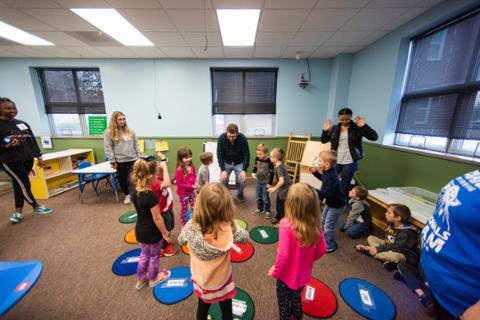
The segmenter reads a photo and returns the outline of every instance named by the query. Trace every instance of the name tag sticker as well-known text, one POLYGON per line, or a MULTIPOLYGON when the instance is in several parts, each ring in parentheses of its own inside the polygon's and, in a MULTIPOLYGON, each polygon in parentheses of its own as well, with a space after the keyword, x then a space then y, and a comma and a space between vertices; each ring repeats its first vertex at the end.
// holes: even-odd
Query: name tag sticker
POLYGON ((364 289, 360 289, 359 291, 361 299, 364 304, 369 306, 373 306, 373 304, 369 291, 368 291, 364 289))
POLYGON ((311 301, 313 301, 315 296, 315 289, 313 287, 309 286, 307 286, 306 290, 305 299, 311 301))
POLYGON ((245 301, 234 299, 232 299, 232 313, 237 316, 242 317, 244 313, 245 313, 247 309, 247 305, 245 301))
POLYGON ((133 214, 127 217, 130 219, 135 218, 133 217, 137 217, 137 213, 133 214))
POLYGON ((121 263, 122 264, 137 263, 139 260, 139 256, 135 256, 137 257, 129 257, 123 260, 121 263))
POLYGON ((269 237, 266 231, 264 230, 259 230, 260 235, 264 238, 264 239, 269 238, 269 237))
POLYGON ((242 253, 242 251, 236 244, 232 244, 232 249, 239 253, 242 253))
POLYGON ((161 288, 177 288, 186 287, 187 285, 187 280, 186 278, 182 278, 178 279, 178 278, 176 279, 170 279, 166 281, 166 282, 162 284, 161 288))

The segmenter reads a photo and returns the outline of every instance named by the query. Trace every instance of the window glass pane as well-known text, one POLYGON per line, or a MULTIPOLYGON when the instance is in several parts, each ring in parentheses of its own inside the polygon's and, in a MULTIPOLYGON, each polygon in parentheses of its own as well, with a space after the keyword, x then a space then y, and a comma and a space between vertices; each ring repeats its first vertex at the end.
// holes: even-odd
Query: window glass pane
POLYGON ((213 99, 214 103, 219 103, 238 104, 243 102, 243 86, 242 73, 234 71, 230 72, 224 71, 219 72, 214 72, 213 80, 214 86, 213 99))
POLYGON ((104 100, 103 95, 102 85, 99 71, 77 71, 76 73, 77 77, 80 96, 81 102, 103 103, 104 100))
POLYGON ((441 152, 445 152, 447 146, 448 140, 447 138, 426 136, 419 135, 401 134, 396 134, 395 144, 408 147, 424 149, 441 152))
POLYGON ((275 115, 269 114, 264 115, 244 115, 245 130, 245 134, 249 136, 274 136, 274 131, 275 115))
POLYGON ((225 132, 226 128, 229 123, 234 123, 238 125, 240 133, 241 132, 243 131, 241 125, 242 119, 241 115, 221 114, 215 114, 214 116, 213 114, 213 118, 214 136, 218 136, 225 132))
POLYGON ((480 140, 465 140, 453 139, 449 151, 451 153, 457 154, 465 156, 475 157, 479 157, 480 159, 480 140))
POLYGON ((44 74, 45 83, 47 91, 47 95, 49 99, 49 102, 77 102, 76 92, 75 89, 72 72, 70 71, 56 71, 53 70, 49 71, 45 71, 44 74))
POLYGON ((52 125, 55 131, 55 135, 60 136, 82 136, 82 129, 79 114, 51 114, 51 118, 53 122, 52 125))

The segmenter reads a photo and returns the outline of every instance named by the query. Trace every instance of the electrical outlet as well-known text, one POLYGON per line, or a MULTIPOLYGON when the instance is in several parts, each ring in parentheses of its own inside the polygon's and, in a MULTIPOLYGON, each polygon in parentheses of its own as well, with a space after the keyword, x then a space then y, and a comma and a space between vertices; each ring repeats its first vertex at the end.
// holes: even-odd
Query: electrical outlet
POLYGON ((162 119, 162 117, 161 113, 158 113, 157 118, 158 119, 162 119))

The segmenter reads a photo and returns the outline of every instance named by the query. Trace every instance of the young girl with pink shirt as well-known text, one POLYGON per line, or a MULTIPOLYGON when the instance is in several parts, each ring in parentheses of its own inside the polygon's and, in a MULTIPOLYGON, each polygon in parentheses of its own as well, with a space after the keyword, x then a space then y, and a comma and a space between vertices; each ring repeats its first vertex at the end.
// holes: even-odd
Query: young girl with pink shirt
POLYGON ((180 147, 177 152, 176 186, 177 184, 176 192, 179 197, 181 207, 180 216, 182 227, 187 223, 186 215, 189 204, 192 211, 193 212, 196 196, 196 190, 198 187, 195 171, 195 167, 192 162, 192 151, 187 147, 180 147))
POLYGON ((277 279, 277 296, 280 319, 302 319, 301 294, 303 288, 310 280, 314 262, 324 255, 326 251, 326 244, 321 228, 319 200, 317 192, 307 184, 298 183, 291 186, 285 201, 285 217, 279 222, 279 243, 275 265, 269 270, 268 275, 277 279))

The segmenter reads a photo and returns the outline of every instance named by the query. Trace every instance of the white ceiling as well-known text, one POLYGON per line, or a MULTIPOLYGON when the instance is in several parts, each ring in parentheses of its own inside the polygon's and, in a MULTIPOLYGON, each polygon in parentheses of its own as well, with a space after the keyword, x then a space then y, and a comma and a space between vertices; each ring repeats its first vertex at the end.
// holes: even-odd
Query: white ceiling
POLYGON ((329 58, 341 53, 353 53, 365 47, 424 12, 437 5, 444 0, 0 0, 0 20, 54 43, 53 47, 25 46, 0 38, 0 57, 123 58, 293 58, 299 50, 302 57, 319 58, 329 58), (126 47, 113 40, 96 44, 77 35, 82 34, 105 39, 94 27, 73 13, 68 9, 80 7, 115 8, 132 24, 154 43, 156 47, 126 47), (223 8, 261 8, 261 14, 254 47, 223 47, 215 10, 223 8), (205 35, 208 39, 208 46, 205 52, 205 35))

